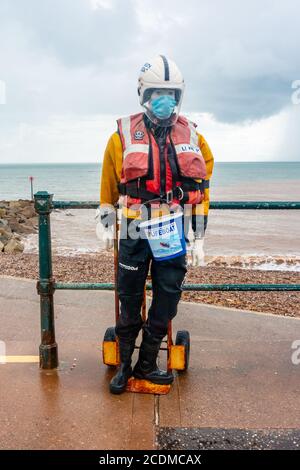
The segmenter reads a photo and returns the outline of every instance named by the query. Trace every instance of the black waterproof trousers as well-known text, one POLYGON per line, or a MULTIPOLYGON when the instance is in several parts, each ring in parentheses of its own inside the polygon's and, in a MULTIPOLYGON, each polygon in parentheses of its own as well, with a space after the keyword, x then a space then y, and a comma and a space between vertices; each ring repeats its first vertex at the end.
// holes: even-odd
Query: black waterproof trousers
POLYGON ((156 261, 153 257, 147 240, 139 237, 135 239, 131 238, 128 230, 131 224, 138 223, 133 219, 128 223, 123 217, 121 225, 119 248, 119 259, 118 268, 117 289, 121 306, 119 319, 116 326, 116 333, 119 337, 130 338, 136 338, 143 324, 141 313, 141 308, 143 300, 144 288, 150 265, 151 263, 150 273, 151 271, 153 293, 152 302, 148 312, 148 319, 146 327, 151 335, 161 339, 167 335, 168 321, 174 318, 177 312, 177 306, 180 299, 182 290, 181 287, 187 270, 186 265, 186 255, 182 255, 172 259, 161 261, 156 261))

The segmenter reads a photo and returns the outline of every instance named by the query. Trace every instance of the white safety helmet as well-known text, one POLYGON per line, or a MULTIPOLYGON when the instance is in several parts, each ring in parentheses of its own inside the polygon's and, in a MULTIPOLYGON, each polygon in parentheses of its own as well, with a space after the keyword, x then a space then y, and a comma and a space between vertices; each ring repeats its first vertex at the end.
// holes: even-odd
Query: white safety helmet
POLYGON ((154 124, 164 127, 171 126, 177 121, 181 106, 185 86, 183 77, 181 72, 175 63, 171 60, 162 55, 160 55, 147 62, 142 66, 138 80, 138 92, 140 103, 145 109, 145 113, 154 124), (176 106, 171 116, 166 119, 160 119, 154 115, 151 109, 151 96, 154 91, 164 89, 175 91, 176 106))

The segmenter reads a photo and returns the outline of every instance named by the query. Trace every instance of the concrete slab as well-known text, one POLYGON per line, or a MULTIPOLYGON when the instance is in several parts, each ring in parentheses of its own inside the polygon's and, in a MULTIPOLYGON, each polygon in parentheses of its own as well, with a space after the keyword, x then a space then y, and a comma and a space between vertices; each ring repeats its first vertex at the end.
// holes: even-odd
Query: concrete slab
POLYGON ((251 313, 233 310, 187 304, 181 304, 181 312, 174 322, 174 330, 188 328, 191 334, 191 352, 190 367, 187 373, 178 375, 175 386, 170 394, 160 398, 160 426, 173 427, 250 428, 258 429, 269 428, 300 428, 300 366, 292 363, 291 356, 294 351, 291 347, 294 341, 300 339, 300 319, 251 313))
MULTIPOLYGON (((178 315, 173 324, 173 330, 188 329, 191 334, 191 355, 189 372, 177 375, 169 395, 158 397, 128 393, 118 396, 110 395, 107 385, 114 371, 101 364, 101 343, 106 327, 114 325, 113 292, 94 291, 56 291, 55 296, 56 333, 60 363, 58 371, 41 372, 35 362, 10 362, 0 366, 0 448, 15 449, 150 449, 156 446, 156 430, 188 428, 192 431, 200 428, 229 429, 300 429, 300 366, 292 363, 292 342, 300 338, 300 320, 296 319, 221 308, 200 304, 181 303, 178 315)), ((0 278, 0 339, 6 343, 7 354, 11 356, 36 356, 40 342, 39 305, 35 281, 4 277, 0 278)), ((161 352, 161 364, 166 365, 166 354, 161 352)))
MULTIPOLYGON (((60 366, 57 371, 40 371, 37 364, 27 363, 8 363, 0 366, 0 449, 151 449, 154 445, 154 397, 150 395, 139 395, 127 393, 118 396, 110 395, 108 388, 108 384, 114 372, 102 364, 101 343, 106 328, 114 324, 112 294, 104 292, 85 292, 57 291, 55 295, 55 307, 56 327, 60 366)), ((35 282, 25 281, 16 281, 10 278, 0 278, 0 311, 1 325, 0 340, 5 341, 7 355, 37 355, 40 341, 39 312, 39 300, 35 288, 35 282)))

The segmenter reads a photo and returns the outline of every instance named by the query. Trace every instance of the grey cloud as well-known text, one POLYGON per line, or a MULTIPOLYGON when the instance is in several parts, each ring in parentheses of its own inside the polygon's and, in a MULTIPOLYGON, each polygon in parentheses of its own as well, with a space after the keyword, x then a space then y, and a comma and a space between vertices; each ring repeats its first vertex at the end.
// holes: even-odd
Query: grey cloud
POLYGON ((115 0, 113 9, 92 9, 89 4, 89 0, 45 0, 41 1, 35 0, 1 0, 0 13, 0 23, 18 23, 22 28, 31 48, 39 50, 47 56, 55 58, 66 66, 71 67, 79 67, 91 65, 97 67, 102 65, 110 56, 120 57, 133 47, 137 26, 134 14, 128 14, 132 8, 131 1, 115 0))
MULTIPOLYGON (((177 61, 184 73, 187 86, 185 105, 187 110, 200 110, 210 112, 223 121, 240 121, 272 115, 288 105, 290 98, 290 90, 291 82, 300 76, 300 58, 298 42, 300 22, 299 17, 299 5, 297 1, 288 0, 284 2, 264 1, 241 2, 230 0, 226 2, 189 0, 189 2, 174 1, 171 8, 169 2, 161 2, 160 11, 166 25, 169 21, 170 29, 157 37, 154 30, 148 35, 143 37, 143 45, 145 49, 154 43, 159 50, 166 43, 167 53, 177 61), (174 26, 174 14, 177 14, 177 22, 174 26)), ((154 7, 158 6, 158 2, 154 2, 154 7)))
MULTIPOLYGON (((115 111, 119 106, 119 112, 126 111, 126 97, 130 94, 123 92, 131 86, 127 81, 128 71, 126 62, 127 52, 133 48, 138 29, 138 25, 130 2, 114 0, 114 8, 93 10, 90 6, 88 0, 70 0, 16 1, 2 0, 0 7, 0 79, 5 81, 7 88, 7 105, 0 110, 0 121, 3 126, 24 121, 34 122, 53 114, 85 114, 108 113, 115 111)), ((136 99, 133 88, 131 98, 136 99)))
POLYGON ((237 79, 229 81, 221 77, 214 77, 210 79, 203 78, 200 82, 199 87, 195 85, 191 87, 188 98, 188 105, 192 108, 195 103, 197 108, 214 114, 218 120, 225 122, 236 122, 246 120, 253 120, 263 118, 275 114, 283 108, 289 103, 291 93, 290 88, 291 84, 289 80, 276 77, 265 76, 255 78, 247 79, 237 79))
POLYGON ((88 0, 0 0, 0 79, 6 80, 8 101, 6 106, 0 109, 0 120, 2 125, 12 120, 38 120, 51 114, 87 114, 110 113, 123 114, 137 110, 136 81, 140 66, 147 58, 160 53, 165 53, 176 60, 184 74, 187 86, 183 110, 213 113, 217 119, 227 122, 236 122, 268 116, 277 112, 289 104, 291 82, 300 77, 300 61, 297 40, 299 28, 298 2, 290 0, 283 2, 264 1, 240 2, 229 0, 225 3, 221 1, 175 0, 171 1, 115 0, 113 9, 91 10, 88 0))

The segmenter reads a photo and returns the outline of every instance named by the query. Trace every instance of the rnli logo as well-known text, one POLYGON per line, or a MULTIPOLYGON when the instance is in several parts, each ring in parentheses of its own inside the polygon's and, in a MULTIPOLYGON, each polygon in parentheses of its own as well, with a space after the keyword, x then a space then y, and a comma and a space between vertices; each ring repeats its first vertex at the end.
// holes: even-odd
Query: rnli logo
POLYGON ((144 137, 144 133, 145 132, 141 131, 137 130, 139 131, 135 131, 134 135, 134 139, 137 140, 142 140, 144 137))
POLYGON ((145 63, 141 69, 141 72, 145 73, 145 72, 149 70, 152 66, 150 63, 145 63))

